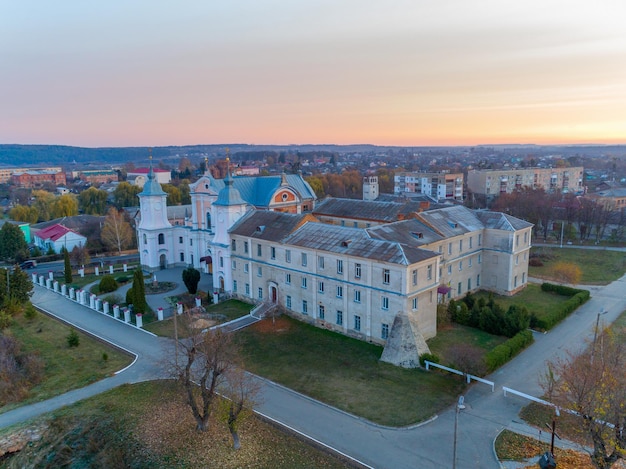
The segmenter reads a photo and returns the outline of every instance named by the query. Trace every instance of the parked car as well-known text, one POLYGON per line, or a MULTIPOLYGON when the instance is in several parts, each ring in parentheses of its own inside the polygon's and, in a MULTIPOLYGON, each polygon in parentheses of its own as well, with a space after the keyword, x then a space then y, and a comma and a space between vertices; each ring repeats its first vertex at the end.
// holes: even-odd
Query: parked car
POLYGON ((35 260, 28 260, 23 262, 19 265, 22 270, 35 268, 37 264, 35 260))

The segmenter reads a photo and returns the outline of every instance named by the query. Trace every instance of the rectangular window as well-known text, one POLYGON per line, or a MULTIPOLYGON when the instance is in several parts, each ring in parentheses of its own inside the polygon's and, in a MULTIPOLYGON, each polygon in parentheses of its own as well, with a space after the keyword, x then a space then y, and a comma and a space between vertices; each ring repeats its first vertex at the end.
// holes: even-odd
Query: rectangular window
POLYGON ((519 247, 519 235, 516 235, 516 247, 519 247))
POLYGON ((285 283, 288 285, 292 284, 291 283, 291 275, 290 273, 286 273, 285 276, 285 283))
POLYGON ((438 247, 438 253, 441 254, 443 253, 443 247, 444 246, 440 245, 438 247))
POLYGON ((343 286, 337 286, 336 290, 338 299, 343 297, 343 286))
POLYGON ((463 269, 463 261, 461 261, 463 260, 459 261, 459 271, 462 271, 463 269))
POLYGON ((339 325, 343 325, 343 312, 341 311, 337 311, 336 314, 336 324, 339 325))
POLYGON ((418 282, 418 273, 417 269, 414 269, 412 272, 412 282, 413 286, 416 286, 418 282))
POLYGON ((416 297, 412 299, 412 308, 413 310, 417 310, 418 308, 418 298, 416 297))
POLYGON ((516 276, 514 276, 514 287, 517 287, 518 277, 516 276))
POLYGON ((480 274, 478 274, 476 280, 476 286, 479 287, 480 287, 480 274))
POLYGON ((386 339, 388 338, 389 330, 389 325, 384 323, 382 324, 381 325, 381 337, 382 339, 386 339))
POLYGON ((234 259, 232 262, 232 270, 236 270, 236 262, 234 259))
POLYGON ((260 257, 262 256, 262 248, 261 244, 257 244, 257 256, 260 257))
POLYGON ((482 262, 482 255, 480 254, 478 254, 478 264, 481 264, 482 262))
POLYGON ((308 304, 306 300, 303 300, 302 303, 302 313, 306 315, 307 313, 308 315, 308 304))
POLYGON ((355 266, 355 278, 361 278, 361 265, 360 263, 356 263, 355 266))
POLYGON ((323 256, 319 256, 318 259, 318 268, 323 270, 324 268, 324 258, 323 256))
POLYGON ((318 284, 318 292, 320 293, 324 293, 324 282, 319 281, 318 284))
POLYGON ((258 277, 262 277, 262 267, 259 266, 257 269, 257 275, 258 277))
POLYGON ((472 287, 471 286, 471 278, 468 278, 467 285, 467 290, 470 291, 472 287))
POLYGON ((462 291, 462 286, 461 282, 458 282, 457 289, 457 295, 461 295, 462 291))
POLYGON ((389 298, 387 297, 382 297, 381 300, 381 308, 385 310, 388 310, 389 308, 389 298))
POLYGON ((447 267, 447 271, 448 275, 451 275, 452 273, 452 266, 450 263, 447 267))
POLYGON ((388 269, 383 269, 383 284, 389 284, 390 282, 390 270, 388 269))
POLYGON ((220 256, 219 259, 219 267, 222 268, 224 267, 224 260, 222 256, 220 256))
POLYGON ((184 262, 184 254, 182 251, 180 254, 180 261, 183 262, 184 262))
POLYGON ((246 253, 246 255, 249 251, 248 246, 248 242, 246 241, 244 241, 244 253, 246 253))
POLYGON ((448 255, 451 255, 452 253, 452 244, 450 241, 448 244, 448 255))
POLYGON ((179 244, 183 244, 183 237, 181 237, 183 236, 179 237, 179 244))
POLYGON ((260 286, 258 289, 258 299, 260 299, 260 301, 263 297, 263 290, 260 286))
POLYGON ((515 264, 515 265, 519 265, 519 255, 516 255, 515 264))
POLYGON ((292 307, 292 299, 290 295, 287 295, 286 298, 286 307, 289 309, 293 308, 292 307))
POLYGON ((237 281, 235 280, 233 280, 233 292, 236 293, 237 291, 237 281))
POLYGON ((247 273, 249 272, 249 265, 250 264, 246 263, 244 265, 244 272, 247 273))
POLYGON ((274 260, 276 259, 276 248, 274 247, 272 247, 270 248, 271 252, 271 259, 274 260))
POLYGON ((233 239, 231 242, 231 249, 234 253, 236 250, 236 240, 233 239))
POLYGON ((428 265, 427 270, 427 278, 428 280, 432 280, 432 265, 428 265))
POLYGON ((522 284, 526 283, 526 273, 522 273, 522 284))
POLYGON ((468 267, 472 267, 473 262, 473 258, 471 256, 468 260, 468 267))
POLYGON ((361 317, 357 315, 355 315, 354 318, 354 330, 359 331, 360 331, 361 327, 361 317))
POLYGON ((361 301, 361 294, 360 290, 355 290, 354 293, 354 302, 360 303, 361 301))
POLYGON ((245 285, 245 293, 248 297, 250 294, 250 286, 247 282, 245 285))
POLYGON ((290 250, 286 250, 285 253, 285 259, 286 263, 291 263, 291 252, 290 250))
POLYGON ((307 266, 307 253, 301 253, 301 265, 303 266, 307 266))
POLYGON ((528 232, 524 232, 524 244, 526 245, 528 242, 528 232))
POLYGON ((343 274, 343 260, 337 260, 337 273, 339 274, 343 274))
POLYGON ((325 319, 325 306, 323 305, 318 305, 318 315, 319 319, 325 319))
POLYGON ((473 237, 470 237, 469 240, 469 248, 472 249, 473 247, 473 237))
POLYGON ((190 246, 193 246, 193 239, 190 239, 190 246))
POLYGON ((463 250, 463 239, 459 240, 459 252, 462 252, 463 250))
POLYGON ((482 234, 478 234, 478 245, 481 246, 482 244, 482 234))
POLYGON ((305 289, 307 288, 307 279, 306 277, 302 277, 301 283, 301 287, 305 289))

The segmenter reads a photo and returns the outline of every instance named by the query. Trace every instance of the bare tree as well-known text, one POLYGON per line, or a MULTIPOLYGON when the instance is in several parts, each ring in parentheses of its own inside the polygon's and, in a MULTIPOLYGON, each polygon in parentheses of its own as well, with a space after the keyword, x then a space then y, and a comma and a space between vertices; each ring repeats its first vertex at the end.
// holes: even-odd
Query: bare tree
POLYGON ((117 249, 119 255, 120 253, 130 245, 132 241, 133 231, 129 223, 125 220, 124 215, 114 208, 110 208, 107 214, 101 234, 101 238, 104 244, 110 249, 117 249))
POLYGON ((204 431, 208 429, 209 422, 219 388, 226 380, 227 373, 234 369, 238 363, 238 350, 230 335, 225 333, 220 329, 203 332, 198 328, 194 328, 194 318, 187 312, 181 320, 182 335, 189 338, 178 341, 176 355, 176 364, 174 368, 174 373, 185 392, 187 402, 191 409, 198 431, 204 431), (180 365, 178 355, 182 355, 180 365))
POLYGON ((257 403, 257 399, 260 389, 259 383, 254 376, 250 375, 240 368, 230 370, 227 374, 226 386, 224 387, 223 396, 222 418, 227 424, 233 440, 233 448, 237 451, 241 446, 238 430, 240 424, 244 419, 252 414, 252 408, 257 403))
POLYGON ((581 416, 581 425, 575 429, 585 436, 590 437, 593 443, 592 462, 598 469, 608 469, 619 459, 626 458, 626 372, 626 345, 622 337, 617 336, 611 331, 607 330, 599 335, 582 354, 576 355, 569 352, 565 358, 550 362, 542 384, 543 389, 551 402, 562 408, 574 411, 581 416))

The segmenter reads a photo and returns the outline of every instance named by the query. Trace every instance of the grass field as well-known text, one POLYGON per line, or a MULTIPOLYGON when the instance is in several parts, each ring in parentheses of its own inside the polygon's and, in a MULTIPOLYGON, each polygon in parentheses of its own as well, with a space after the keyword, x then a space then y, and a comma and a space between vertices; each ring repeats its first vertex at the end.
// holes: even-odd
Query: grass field
MULTIPOLYGON (((253 417, 247 419, 240 425, 241 449, 235 452, 225 424, 217 421, 204 433, 197 433, 190 409, 181 401, 182 393, 170 381, 158 381, 123 386, 37 419, 36 426, 48 428, 42 440, 28 445, 18 454, 3 462, 3 467, 12 468, 35 467, 129 467, 137 469, 161 467, 192 468, 216 468, 227 469, 244 468, 309 469, 320 468, 337 469, 346 467, 344 463, 253 417)), ((0 435, 8 433, 4 429, 0 435)))
POLYGON ((462 379, 417 369, 405 369, 378 361, 382 352, 382 347, 347 337, 343 335, 305 324, 285 316, 280 316, 274 325, 269 318, 236 333, 237 340, 242 346, 246 369, 309 396, 382 425, 403 426, 426 420, 455 401, 465 386, 462 379))
POLYGON ((598 284, 605 285, 619 278, 626 273, 626 252, 602 250, 597 250, 573 248, 557 248, 536 247, 532 249, 532 254, 540 254, 544 265, 541 267, 529 267, 529 276, 551 280, 555 278, 554 274, 552 269, 557 262, 564 262, 576 264, 581 268, 582 273, 581 284, 593 285, 598 284))
POLYGON ((463 344, 475 347, 479 349, 485 354, 500 344, 506 341, 506 337, 493 335, 475 328, 453 323, 448 326, 437 331, 437 336, 431 339, 427 342, 431 352, 440 357, 442 364, 447 364, 453 362, 456 357, 450 356, 450 351, 458 344, 463 344))
MULTIPOLYGON (((544 318, 546 312, 562 303, 569 298, 552 292, 545 292, 541 290, 541 286, 538 284, 529 283, 526 288, 522 290, 513 296, 506 296, 494 295, 494 300, 506 310, 512 305, 520 305, 526 307, 529 313, 534 314, 539 318, 544 318)), ((483 297, 487 300, 489 293, 483 291, 476 294, 477 298, 483 297)))
POLYGON ((80 346, 73 348, 68 347, 66 338, 70 331, 69 327, 40 313, 34 319, 29 321, 22 316, 15 317, 15 323, 9 328, 9 333, 16 337, 23 344, 22 351, 38 353, 45 363, 45 376, 43 381, 32 389, 28 398, 17 404, 8 404, 0 409, 0 413, 25 404, 46 399, 87 385, 103 378, 126 366, 132 361, 131 357, 114 349, 79 332, 80 340, 80 346), (108 357, 103 359, 105 352, 108 357))

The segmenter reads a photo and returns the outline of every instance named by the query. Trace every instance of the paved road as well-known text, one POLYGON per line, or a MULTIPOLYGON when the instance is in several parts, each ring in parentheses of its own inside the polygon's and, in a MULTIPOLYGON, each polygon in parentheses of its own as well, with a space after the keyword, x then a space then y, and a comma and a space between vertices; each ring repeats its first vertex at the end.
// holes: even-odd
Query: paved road
MULTIPOLYGON (((545 367, 545 360, 562 355, 566 349, 579 347, 592 336, 598 312, 604 309, 609 312, 601 317, 604 323, 612 322, 626 308, 625 277, 605 287, 590 287, 593 298, 548 334, 535 334, 536 343, 488 378, 496 382, 496 392, 492 393, 487 385, 475 384, 466 393, 466 409, 459 415, 458 438, 458 468, 500 468, 492 449, 493 439, 505 427, 522 433, 535 431, 518 420, 517 413, 527 402, 515 397, 504 397, 501 389, 503 385, 534 395, 542 394, 537 379, 545 367)), ((442 413, 435 420, 415 428, 391 429, 377 426, 313 400, 275 384, 263 380, 261 412, 375 468, 448 468, 452 466, 453 433, 455 413, 454 407, 442 413)), ((160 376, 162 362, 160 357, 171 349, 168 341, 148 334, 65 299, 37 286, 33 301, 78 326, 136 353, 138 358, 133 366, 114 377, 57 398, 0 415, 0 428, 95 394, 124 382, 136 382, 160 376)))

